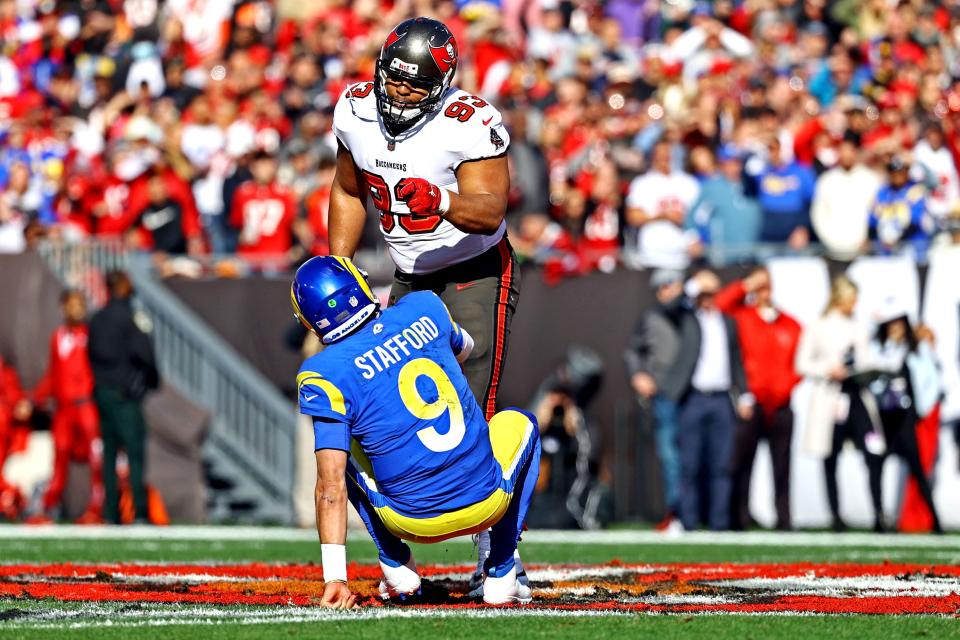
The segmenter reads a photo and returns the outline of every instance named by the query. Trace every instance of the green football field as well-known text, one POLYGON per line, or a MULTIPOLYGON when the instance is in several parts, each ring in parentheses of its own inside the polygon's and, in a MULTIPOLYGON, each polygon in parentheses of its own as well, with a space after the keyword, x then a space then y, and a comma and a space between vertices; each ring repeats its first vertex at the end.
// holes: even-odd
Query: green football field
POLYGON ((372 597, 378 576, 374 546, 359 532, 348 543, 351 584, 366 605, 357 611, 331 612, 316 606, 323 584, 319 572, 319 549, 313 532, 266 528, 203 528, 127 529, 59 527, 42 528, 0 527, 0 638, 232 638, 345 637, 349 638, 542 637, 599 638, 648 635, 660 638, 740 638, 822 636, 841 638, 960 637, 960 536, 927 537, 862 534, 686 534, 676 540, 641 531, 581 532, 531 532, 520 546, 535 592, 534 607, 487 608, 465 598, 465 582, 474 558, 469 539, 413 548, 425 581, 423 602, 408 607, 383 606, 372 597))

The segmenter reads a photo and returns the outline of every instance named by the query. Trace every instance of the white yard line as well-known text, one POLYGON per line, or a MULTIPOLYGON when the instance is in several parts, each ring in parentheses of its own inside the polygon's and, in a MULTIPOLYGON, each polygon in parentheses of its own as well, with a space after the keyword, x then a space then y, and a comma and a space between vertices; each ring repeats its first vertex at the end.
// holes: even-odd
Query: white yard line
MULTIPOLYGON (((533 544, 606 545, 722 545, 752 547, 903 548, 960 549, 960 535, 939 536, 861 533, 707 532, 689 532, 672 538, 653 531, 565 531, 541 530, 523 533, 523 542, 533 544)), ((0 529, 0 540, 37 539, 72 540, 114 540, 260 542, 317 542, 315 530, 274 527, 225 526, 172 526, 168 527, 128 526, 124 527, 59 525, 47 526, 3 525, 0 529)), ((368 535, 363 531, 350 531, 350 540, 369 540, 368 535)), ((469 537, 453 539, 454 542, 469 543, 469 537)))
MULTIPOLYGON (((650 611, 600 611, 584 609, 530 609, 522 607, 509 608, 463 609, 370 608, 351 611, 334 611, 311 607, 284 607, 261 610, 179 606, 174 609, 163 605, 146 606, 140 605, 136 611, 121 611, 99 606, 95 610, 57 609, 46 610, 29 619, 5 621, 4 630, 49 628, 70 629, 112 627, 179 626, 238 624, 244 625, 284 623, 364 621, 392 618, 419 619, 464 618, 481 619, 526 617, 545 618, 578 618, 674 615, 678 614, 650 611)), ((808 612, 744 612, 707 611, 703 612, 683 612, 682 616, 699 615, 806 616, 821 615, 808 612)))

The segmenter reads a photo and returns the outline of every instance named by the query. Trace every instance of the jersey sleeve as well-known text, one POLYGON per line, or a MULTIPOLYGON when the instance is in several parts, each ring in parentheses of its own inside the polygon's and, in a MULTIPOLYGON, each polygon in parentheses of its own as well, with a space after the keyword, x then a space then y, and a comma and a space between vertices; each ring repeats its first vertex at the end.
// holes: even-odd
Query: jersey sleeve
POLYGON ((312 370, 308 361, 297 376, 299 411, 313 418, 315 442, 315 450, 327 448, 349 450, 350 428, 352 421, 352 403, 345 385, 335 383, 320 373, 312 370))
POLYGON ((353 100, 362 100, 372 93, 373 87, 373 82, 361 82, 347 87, 341 95, 336 104, 334 110, 332 128, 334 134, 338 140, 346 149, 350 151, 349 134, 352 121, 357 117, 354 111, 353 100))
POLYGON ((352 115, 349 96, 351 89, 349 87, 340 96, 335 106, 334 111, 332 125, 332 130, 340 144, 349 150, 349 146, 346 133, 346 129, 348 120, 352 115))
POLYGON ((500 112, 489 105, 483 108, 478 109, 466 124, 471 128, 470 134, 466 136, 463 145, 458 154, 457 166, 465 162, 494 158, 505 155, 509 147, 510 137, 504 124, 500 112))

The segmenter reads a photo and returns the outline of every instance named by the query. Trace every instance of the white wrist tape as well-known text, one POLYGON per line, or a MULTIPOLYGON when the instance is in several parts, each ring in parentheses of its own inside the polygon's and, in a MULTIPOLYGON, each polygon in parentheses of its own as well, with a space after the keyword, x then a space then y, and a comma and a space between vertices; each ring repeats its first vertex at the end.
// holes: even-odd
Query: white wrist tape
POLYGON ((437 213, 442 216, 446 214, 449 210, 451 202, 450 193, 447 189, 443 188, 439 188, 440 192, 440 202, 437 209, 437 213))
POLYGON ((321 550, 324 582, 340 581, 347 582, 345 545, 337 544, 321 544, 321 550))

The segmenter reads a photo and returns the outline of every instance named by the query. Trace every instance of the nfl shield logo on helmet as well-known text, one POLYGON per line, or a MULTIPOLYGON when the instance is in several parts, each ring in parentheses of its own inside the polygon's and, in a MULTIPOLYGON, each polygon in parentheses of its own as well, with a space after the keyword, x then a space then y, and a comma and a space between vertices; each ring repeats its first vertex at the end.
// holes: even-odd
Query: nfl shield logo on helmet
POLYGON ((357 307, 359 303, 358 299, 354 296, 351 296, 348 301, 351 307, 357 307))

